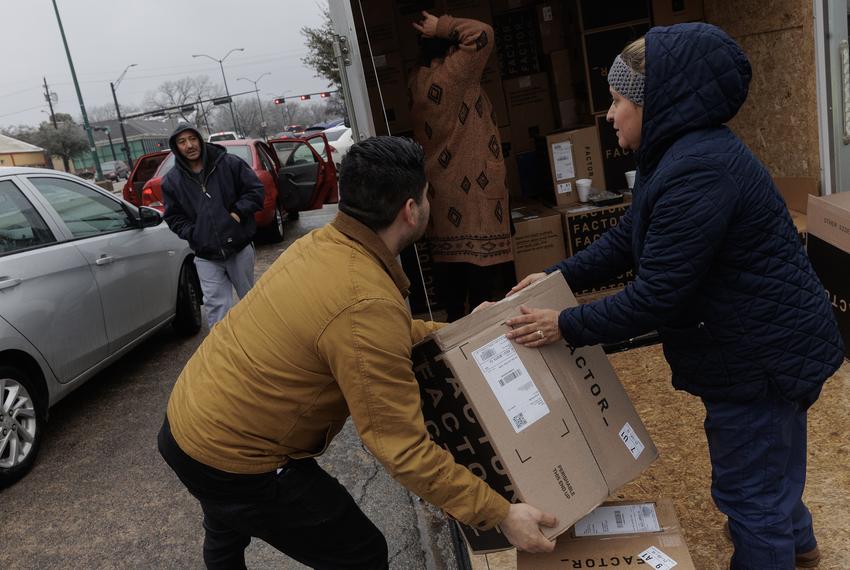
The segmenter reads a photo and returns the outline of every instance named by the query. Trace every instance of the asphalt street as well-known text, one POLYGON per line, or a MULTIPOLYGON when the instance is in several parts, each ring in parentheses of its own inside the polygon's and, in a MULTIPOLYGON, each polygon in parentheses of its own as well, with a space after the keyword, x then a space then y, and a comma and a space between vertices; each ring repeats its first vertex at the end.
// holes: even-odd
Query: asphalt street
MULTIPOLYGON (((156 439, 171 388, 183 366, 207 332, 186 340, 178 337, 168 328, 157 334, 53 408, 38 461, 28 477, 0 493, 0 568, 13 569, 92 568, 141 569, 202 568, 201 549, 203 534, 199 506, 162 461, 156 449, 156 439)), ((392 568, 409 570, 456 568, 445 518, 400 487, 363 447, 350 422, 319 462, 347 487, 364 511, 387 536, 392 568)), ((337 208, 327 207, 317 212, 303 213, 297 222, 288 222, 285 243, 258 246, 257 275, 261 274, 295 238, 330 221, 337 208)), ((304 568, 261 541, 254 540, 247 551, 248 568, 304 568)))

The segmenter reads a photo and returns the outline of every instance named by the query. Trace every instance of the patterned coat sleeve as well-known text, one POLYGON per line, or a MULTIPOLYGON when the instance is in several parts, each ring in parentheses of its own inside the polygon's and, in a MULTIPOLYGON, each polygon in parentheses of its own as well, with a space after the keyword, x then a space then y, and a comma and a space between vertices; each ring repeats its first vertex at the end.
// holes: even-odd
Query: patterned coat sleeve
POLYGON ((451 76, 453 81, 464 83, 470 83, 479 84, 484 69, 493 49, 493 40, 494 32, 490 25, 476 20, 457 18, 448 15, 440 16, 437 26, 436 36, 449 39, 456 38, 459 44, 445 59, 445 68, 451 76))

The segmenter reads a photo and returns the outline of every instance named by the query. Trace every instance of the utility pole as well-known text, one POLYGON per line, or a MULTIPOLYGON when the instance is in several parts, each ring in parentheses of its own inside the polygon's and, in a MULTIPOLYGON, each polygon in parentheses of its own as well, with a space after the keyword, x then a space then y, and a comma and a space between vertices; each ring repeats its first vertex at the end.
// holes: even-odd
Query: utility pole
POLYGON ((115 82, 110 82, 110 87, 116 111, 117 118, 121 132, 124 151, 128 166, 131 172, 134 166, 128 142, 123 117, 122 119, 120 108, 117 100, 116 91, 120 83, 130 68, 138 65, 134 63, 127 66, 115 82))
MULTIPOLYGON (((199 95, 197 103, 201 116, 206 127, 207 133, 208 135, 212 133, 208 120, 206 111, 204 109, 202 101, 199 95)), ((200 127, 200 124, 197 125, 200 127)))
POLYGON ((45 94, 44 93, 45 98, 48 103, 50 111, 50 117, 52 122, 55 129, 58 129, 58 126, 53 107, 52 102, 52 95, 49 90, 48 83, 47 85, 46 77, 43 78, 44 82, 45 94))
POLYGON ((91 156, 94 162, 96 177, 97 180, 102 180, 103 176, 93 137, 93 133, 90 125, 73 63, 59 12, 57 7, 56 0, 52 0, 53 5, 59 27, 70 69, 73 81, 80 106, 82 117, 90 148, 91 156))
POLYGON ((234 48, 228 52, 225 56, 220 59, 217 59, 211 56, 204 54, 195 54, 191 56, 194 58, 201 57, 205 57, 219 63, 222 75, 226 95, 228 99, 230 99, 228 103, 235 131, 238 135, 242 134, 232 104, 232 99, 230 96, 225 73, 223 67, 223 61, 226 60, 229 55, 236 51, 244 51, 244 48, 234 48))
POLYGON ((266 129, 266 123, 263 112, 262 105, 259 93, 258 83, 264 76, 272 74, 270 72, 266 72, 261 75, 255 80, 248 79, 243 77, 236 80, 244 80, 254 84, 260 115, 261 121, 261 131, 263 140, 267 140, 266 129))

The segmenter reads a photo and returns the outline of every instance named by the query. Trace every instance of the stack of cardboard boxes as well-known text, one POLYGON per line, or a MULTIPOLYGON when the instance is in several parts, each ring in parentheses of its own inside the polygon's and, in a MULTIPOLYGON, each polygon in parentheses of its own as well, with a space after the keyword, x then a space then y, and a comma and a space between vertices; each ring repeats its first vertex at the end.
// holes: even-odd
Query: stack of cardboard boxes
MULTIPOLYGON (((651 24, 664 25, 702 19, 702 0, 618 0, 602 3, 592 0, 406 0, 359 0, 365 18, 361 18, 360 9, 353 10, 377 134, 411 135, 407 81, 418 55, 417 35, 411 24, 420 19, 422 10, 483 21, 493 26, 495 49, 482 77, 482 86, 494 106, 506 168, 506 184, 513 199, 538 200, 555 208, 562 218, 562 234, 549 239, 563 241, 565 255, 571 255, 595 239, 625 211, 625 205, 596 212, 578 202, 575 179, 591 178, 594 190, 622 191, 627 188, 624 173, 635 168, 634 153, 619 148, 615 131, 605 118, 610 101, 607 80, 608 66, 628 42, 645 34, 651 24)), ((538 242, 544 253, 529 246, 526 237, 543 221, 518 212, 514 215, 518 239, 526 242, 515 246, 517 276, 543 269, 558 248, 538 242)))

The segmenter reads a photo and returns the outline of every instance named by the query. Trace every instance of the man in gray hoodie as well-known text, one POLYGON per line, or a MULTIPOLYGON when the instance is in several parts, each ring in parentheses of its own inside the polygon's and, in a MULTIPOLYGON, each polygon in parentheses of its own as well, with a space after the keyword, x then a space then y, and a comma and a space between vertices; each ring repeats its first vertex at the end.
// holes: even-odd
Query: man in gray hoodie
POLYGON ((162 187, 165 206, 164 220, 178 236, 188 241, 195 254, 195 263, 202 289, 209 327, 222 319, 233 304, 233 287, 241 300, 252 287, 255 255, 252 240, 256 230, 254 214, 262 208, 264 196, 263 185, 250 167, 241 159, 228 153, 223 146, 204 142, 199 132, 189 124, 179 124, 168 142, 175 157, 175 165, 163 179, 162 187))

